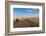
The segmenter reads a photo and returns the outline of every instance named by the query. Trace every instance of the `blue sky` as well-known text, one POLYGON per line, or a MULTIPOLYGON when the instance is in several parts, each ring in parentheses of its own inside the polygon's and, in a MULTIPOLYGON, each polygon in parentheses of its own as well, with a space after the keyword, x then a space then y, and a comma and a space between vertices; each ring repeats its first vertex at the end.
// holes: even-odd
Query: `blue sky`
POLYGON ((13 8, 13 16, 18 17, 37 17, 35 18, 39 17, 39 9, 33 8, 13 8))

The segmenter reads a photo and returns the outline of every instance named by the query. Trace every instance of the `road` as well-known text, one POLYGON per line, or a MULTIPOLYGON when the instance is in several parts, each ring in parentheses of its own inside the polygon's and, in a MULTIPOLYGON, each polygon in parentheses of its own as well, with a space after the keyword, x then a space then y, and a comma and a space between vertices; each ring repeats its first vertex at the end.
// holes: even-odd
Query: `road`
POLYGON ((24 20, 26 21, 20 21, 15 24, 14 27, 37 27, 37 25, 32 23, 32 21, 24 20))

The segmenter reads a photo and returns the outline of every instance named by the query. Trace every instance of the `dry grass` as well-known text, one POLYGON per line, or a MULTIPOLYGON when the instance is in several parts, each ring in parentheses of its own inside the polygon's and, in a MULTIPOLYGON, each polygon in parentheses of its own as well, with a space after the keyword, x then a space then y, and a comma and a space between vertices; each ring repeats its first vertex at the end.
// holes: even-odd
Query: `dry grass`
POLYGON ((17 20, 14 20, 14 27, 38 27, 39 25, 39 19, 31 18, 25 18, 23 19, 18 19, 18 22, 15 21, 17 20))

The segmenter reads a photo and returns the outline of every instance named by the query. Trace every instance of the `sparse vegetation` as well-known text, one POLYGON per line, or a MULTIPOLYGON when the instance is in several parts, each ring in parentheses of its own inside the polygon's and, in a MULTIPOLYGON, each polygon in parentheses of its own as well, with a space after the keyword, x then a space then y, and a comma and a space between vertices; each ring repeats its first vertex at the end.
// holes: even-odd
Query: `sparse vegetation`
POLYGON ((39 25, 39 19, 31 18, 24 18, 22 19, 18 19, 14 20, 14 28, 17 27, 38 27, 39 25))

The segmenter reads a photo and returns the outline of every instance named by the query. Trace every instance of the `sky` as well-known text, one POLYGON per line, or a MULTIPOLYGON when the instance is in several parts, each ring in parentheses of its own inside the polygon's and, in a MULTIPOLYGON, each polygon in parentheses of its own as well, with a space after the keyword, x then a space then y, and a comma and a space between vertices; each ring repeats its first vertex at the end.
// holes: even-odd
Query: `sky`
POLYGON ((39 16, 39 9, 37 8, 13 8, 13 16, 18 17, 16 18, 25 17, 33 17, 38 18, 39 16))

